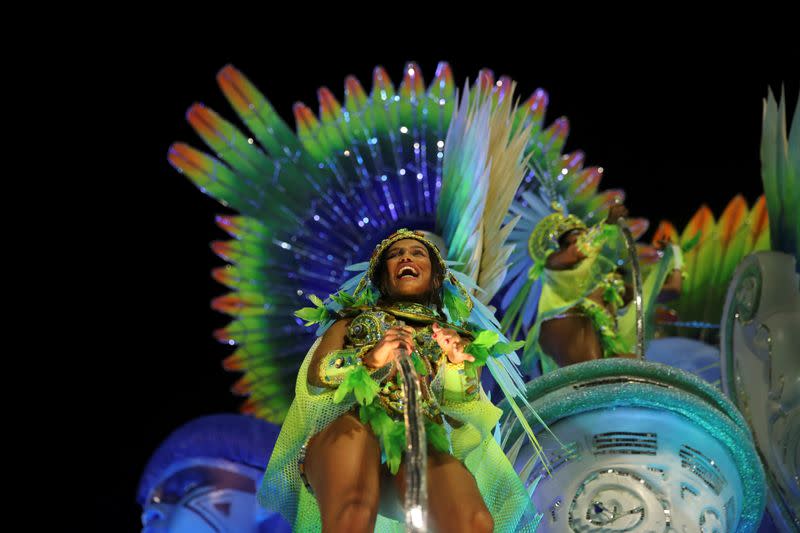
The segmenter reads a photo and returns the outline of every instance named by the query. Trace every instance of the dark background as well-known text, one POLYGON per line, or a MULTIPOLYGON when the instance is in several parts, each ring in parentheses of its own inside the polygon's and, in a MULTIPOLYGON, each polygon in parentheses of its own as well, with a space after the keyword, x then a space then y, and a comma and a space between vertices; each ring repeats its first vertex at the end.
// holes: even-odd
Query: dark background
POLYGON ((238 121, 216 85, 215 73, 231 62, 254 82, 292 126, 291 105, 299 100, 316 109, 316 88, 325 84, 342 101, 344 76, 354 73, 369 93, 372 68, 381 63, 399 86, 405 61, 417 61, 428 84, 440 59, 450 62, 459 88, 483 66, 514 78, 524 99, 539 86, 550 94, 546 123, 565 114, 572 124, 565 151, 584 150, 587 164, 606 168, 601 188, 625 188, 631 214, 650 217, 652 228, 665 217, 681 228, 704 202, 718 215, 733 196, 741 191, 751 206, 761 192, 759 153, 762 99, 785 80, 791 108, 797 103, 800 57, 796 48, 712 44, 705 47, 640 49, 635 42, 570 50, 563 41, 523 40, 513 44, 501 36, 492 39, 493 46, 471 46, 443 39, 422 43, 418 39, 350 40, 308 40, 301 46, 269 35, 248 45, 232 41, 203 48, 177 39, 165 46, 132 51, 100 66, 108 69, 104 92, 111 105, 101 107, 95 130, 103 146, 97 158, 105 179, 92 187, 94 195, 79 207, 85 210, 101 209, 111 217, 94 220, 92 243, 108 252, 90 268, 94 321, 81 331, 103 335, 97 366, 88 371, 89 425, 98 434, 87 458, 103 478, 95 495, 98 522, 116 531, 137 531, 139 510, 134 498, 138 479, 150 454, 173 429, 203 414, 235 411, 240 401, 227 391, 238 375, 224 373, 219 363, 231 349, 212 340, 211 331, 228 321, 209 308, 210 299, 227 291, 210 278, 210 269, 223 263, 210 252, 209 241, 227 237, 213 223, 213 215, 226 211, 171 168, 165 159, 170 143, 177 140, 204 147, 183 118, 190 104, 199 100, 234 122, 238 121))

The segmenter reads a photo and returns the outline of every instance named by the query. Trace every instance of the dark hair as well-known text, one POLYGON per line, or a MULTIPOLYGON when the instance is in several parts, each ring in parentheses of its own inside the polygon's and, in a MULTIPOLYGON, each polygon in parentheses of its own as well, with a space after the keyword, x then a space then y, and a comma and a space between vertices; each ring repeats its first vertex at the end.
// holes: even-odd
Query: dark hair
POLYGON ((558 240, 559 247, 563 249, 566 247, 567 239, 570 236, 574 233, 578 232, 579 233, 586 231, 580 228, 573 228, 568 230, 561 235, 558 240))
MULTIPOLYGON (((418 241, 426 247, 431 265, 431 288, 423 302, 427 305, 434 305, 439 314, 444 318, 442 295, 445 273, 437 258, 436 253, 424 242, 418 241)), ((383 251, 375 270, 375 283, 380 293, 380 300, 388 300, 392 298, 389 293, 386 264, 386 256, 390 247, 383 251)))

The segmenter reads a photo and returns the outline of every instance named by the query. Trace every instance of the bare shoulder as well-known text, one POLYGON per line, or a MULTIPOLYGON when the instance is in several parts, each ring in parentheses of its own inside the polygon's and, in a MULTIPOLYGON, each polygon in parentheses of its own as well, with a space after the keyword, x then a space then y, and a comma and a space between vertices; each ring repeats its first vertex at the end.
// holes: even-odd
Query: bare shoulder
POLYGON ((344 318, 338 320, 328 328, 322 336, 320 343, 317 348, 315 354, 324 354, 336 349, 341 349, 344 345, 348 327, 352 320, 351 318, 344 318))
POLYGON ((312 358, 308 373, 308 381, 311 385, 318 386, 324 386, 318 378, 320 362, 324 356, 332 351, 341 349, 344 347, 347 328, 351 320, 348 318, 338 320, 328 328, 321 338, 312 358))
POLYGON ((343 318, 338 320, 327 329, 323 335, 323 340, 344 339, 348 327, 352 320, 352 318, 343 318))

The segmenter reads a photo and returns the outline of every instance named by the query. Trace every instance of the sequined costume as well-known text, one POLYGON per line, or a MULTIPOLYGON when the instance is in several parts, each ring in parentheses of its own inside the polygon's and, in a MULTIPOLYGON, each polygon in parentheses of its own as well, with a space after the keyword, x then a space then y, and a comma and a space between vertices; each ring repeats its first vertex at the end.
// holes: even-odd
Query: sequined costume
MULTIPOLYGON (((412 353, 412 360, 422 380, 423 406, 426 416, 430 421, 441 424, 442 418, 438 399, 445 393, 450 400, 456 397, 461 401, 474 398, 477 392, 477 377, 468 378, 465 374, 463 363, 458 365, 450 364, 432 335, 432 322, 445 323, 445 317, 438 316, 436 312, 421 304, 399 302, 391 305, 364 309, 347 310, 354 316, 347 329, 346 348, 326 354, 320 366, 320 381, 333 388, 338 387, 351 367, 360 363, 360 357, 374 347, 389 328, 408 324, 416 328, 414 339, 416 351, 412 353), (435 375, 438 379, 435 384, 430 383, 435 375), (451 384, 449 388, 444 387, 445 383, 451 384)), ((381 384, 378 394, 381 405, 396 421, 403 418, 403 393, 391 365, 371 371, 371 377, 381 384)), ((457 326, 446 324, 449 329, 457 326)))
MULTIPOLYGON (((559 367, 554 360, 542 350, 539 344, 539 333, 543 322, 570 316, 581 316, 589 319, 598 335, 604 357, 633 352, 635 340, 635 309, 630 305, 620 317, 618 313, 624 305, 625 285, 622 276, 617 270, 622 256, 622 240, 617 226, 601 222, 589 228, 577 217, 557 212, 541 220, 528 241, 529 252, 535 261, 530 276, 542 278, 542 291, 538 303, 536 322, 528 334, 524 360, 528 366, 540 359, 543 373, 559 367), (565 270, 552 270, 545 267, 546 259, 559 248, 559 239, 566 233, 574 230, 581 232, 576 244, 585 258, 572 268, 565 270), (591 296, 602 291, 602 303, 591 296)), ((649 273, 643 287, 645 316, 652 314, 655 298, 669 273, 676 265, 673 247, 668 247, 661 259, 649 273)))
MULTIPOLYGON (((320 115, 301 103, 294 106, 296 129, 285 123, 264 94, 233 65, 222 68, 216 79, 242 124, 235 124, 205 105, 195 104, 187 112, 188 121, 209 149, 208 153, 178 141, 169 150, 169 163, 206 193, 237 213, 218 217, 217 222, 233 239, 213 243, 212 250, 229 264, 214 271, 214 277, 232 291, 213 300, 213 308, 231 316, 231 322, 214 333, 218 340, 237 348, 224 362, 225 369, 243 373, 232 391, 246 397, 242 411, 284 426, 284 434, 272 462, 286 471, 285 482, 272 478, 265 490, 284 488, 273 497, 288 502, 281 510, 298 523, 314 525, 316 518, 297 509, 317 509, 305 505, 296 463, 304 441, 355 404, 331 402, 335 391, 313 392, 307 387, 308 349, 315 335, 292 313, 309 294, 333 294, 345 285, 364 257, 386 233, 405 226, 428 228, 442 239, 442 258, 474 299, 474 309, 460 308, 464 290, 449 290, 442 296, 458 316, 450 315, 447 322, 473 324, 496 333, 508 351, 490 354, 485 364, 501 394, 510 400, 518 417, 530 409, 517 355, 489 305, 514 263, 511 238, 519 218, 507 215, 532 165, 556 171, 569 128, 563 118, 546 124, 547 93, 539 88, 522 104, 512 80, 483 69, 476 81, 457 92, 451 67, 442 61, 429 85, 424 84, 419 66, 409 62, 396 89, 385 69, 375 68, 371 93, 353 76, 346 80, 346 96, 341 105, 327 88, 319 89, 320 115)), ((510 468, 490 436, 497 414, 479 390, 477 400, 440 405, 441 410, 465 410, 460 419, 472 420, 449 434, 455 456, 464 458, 501 530, 522 527, 530 506, 522 490, 500 491, 498 479, 510 476, 510 468)), ((535 441, 535 433, 527 427, 528 437, 535 441)), ((344 290, 353 296, 354 284, 344 290)))
MULTIPOLYGON (((361 359, 383 336, 388 329, 399 324, 415 326, 413 362, 421 379, 427 434, 432 445, 462 461, 475 478, 480 492, 495 522, 497 531, 533 531, 538 521, 526 490, 493 435, 501 413, 488 399, 475 376, 466 371, 465 364, 450 364, 431 335, 433 321, 458 329, 462 338, 470 339, 475 337, 466 327, 450 324, 437 311, 418 303, 393 302, 340 309, 337 316, 352 317, 347 329, 344 347, 324 355, 320 361, 318 381, 325 385, 317 388, 309 384, 308 374, 318 340, 306 356, 297 379, 295 397, 285 421, 259 492, 259 500, 265 507, 279 511, 300 531, 318 530, 321 526, 318 504, 302 474, 305 447, 310 439, 343 414, 357 408, 363 422, 366 408, 379 409, 392 420, 382 428, 372 426, 391 471, 395 473, 399 464, 392 464, 393 440, 399 437, 405 445, 402 417, 404 399, 391 363, 381 368, 367 370, 361 359), (342 386, 359 372, 378 384, 376 399, 371 405, 358 404, 357 393, 336 398, 342 386)), ((400 238, 414 238, 435 248, 427 239, 406 230, 401 230, 377 247, 371 266, 376 264, 381 251, 400 238)), ((379 515, 376 531, 402 531, 405 526, 391 518, 379 515)), ((370 280, 375 269, 370 268, 363 279, 370 280)), ((445 263, 439 256, 431 260, 445 263)), ((373 417, 374 411, 365 417, 373 417)))
MULTIPOLYGON (((334 292, 351 269, 386 231, 406 225, 431 228, 442 237, 448 250, 444 255, 471 282, 470 291, 485 305, 497 295, 503 331, 513 340, 538 329, 542 315, 556 311, 557 305, 538 305, 545 275, 533 280, 528 275, 532 261, 525 244, 538 221, 549 213, 548 202, 557 199, 589 226, 604 219, 608 207, 623 200, 622 190, 598 191, 602 168, 583 166, 583 152, 562 153, 570 126, 563 116, 548 126, 544 120, 549 96, 539 88, 522 106, 515 105, 513 81, 483 69, 476 84, 458 96, 449 65, 441 63, 427 88, 418 65, 409 62, 397 90, 385 70, 376 67, 371 94, 353 77, 347 78, 342 105, 326 87, 319 90, 319 116, 302 104, 295 105, 296 129, 286 125, 264 95, 237 69, 227 65, 218 75, 219 84, 245 128, 223 118, 208 107, 196 103, 186 117, 209 148, 208 154, 180 142, 170 146, 169 161, 176 169, 237 214, 218 217, 218 224, 234 238, 213 244, 213 251, 230 264, 214 271, 214 277, 233 291, 214 300, 214 308, 233 317, 229 324, 215 333, 220 341, 238 348, 225 362, 226 369, 244 373, 233 389, 247 398, 242 411, 278 423, 287 420, 262 490, 262 501, 278 507, 304 531, 320 525, 315 500, 302 486, 296 465, 305 439, 354 406, 352 397, 341 403, 332 402, 335 390, 312 391, 307 384, 308 364, 318 342, 302 357, 313 336, 290 312, 309 292, 334 292)), ((454 455, 462 458, 475 477, 500 530, 519 527, 516 484, 502 494, 496 490, 507 477, 507 463, 488 434, 497 416, 480 390, 476 400, 445 402, 438 407, 449 412, 471 407, 462 418, 472 420, 449 435, 454 455)), ((741 256, 768 239, 763 198, 748 218, 739 208, 720 221, 722 239, 712 239, 714 218, 700 212, 680 238, 682 245, 697 239, 702 229, 701 245, 687 255, 692 290, 684 305, 705 309, 709 284, 725 287, 731 275, 713 275, 718 247, 702 245, 721 241, 726 263, 734 265, 741 256)), ((498 382, 504 393, 523 387, 511 372, 498 382)), ((491 370, 515 368, 516 354, 499 363, 486 365, 491 370)), ((635 237, 645 232, 646 222, 630 220, 635 237)), ((379 516, 378 529, 398 526, 379 516)), ((591 276, 584 279, 597 283, 603 276, 591 276)), ((768 223, 791 220, 775 216, 768 223)))

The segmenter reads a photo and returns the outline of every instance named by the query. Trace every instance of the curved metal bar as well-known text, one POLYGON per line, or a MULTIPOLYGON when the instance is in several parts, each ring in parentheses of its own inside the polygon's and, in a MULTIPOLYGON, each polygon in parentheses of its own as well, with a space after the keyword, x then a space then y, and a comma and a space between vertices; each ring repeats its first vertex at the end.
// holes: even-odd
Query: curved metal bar
POLYGON ((633 278, 633 283, 634 299, 636 315, 636 354, 642 359, 644 359, 644 343, 645 335, 644 326, 643 305, 642 282, 641 273, 635 241, 627 225, 627 220, 621 217, 618 221, 618 226, 623 236, 624 240, 630 259, 633 278))
POLYGON ((404 501, 406 528, 407 532, 419 533, 427 531, 427 480, 426 476, 427 456, 426 436, 420 384, 419 379, 412 363, 410 355, 401 350, 401 354, 395 361, 399 372, 402 377, 402 387, 405 400, 404 405, 404 418, 406 434, 405 477, 406 485, 404 501))

